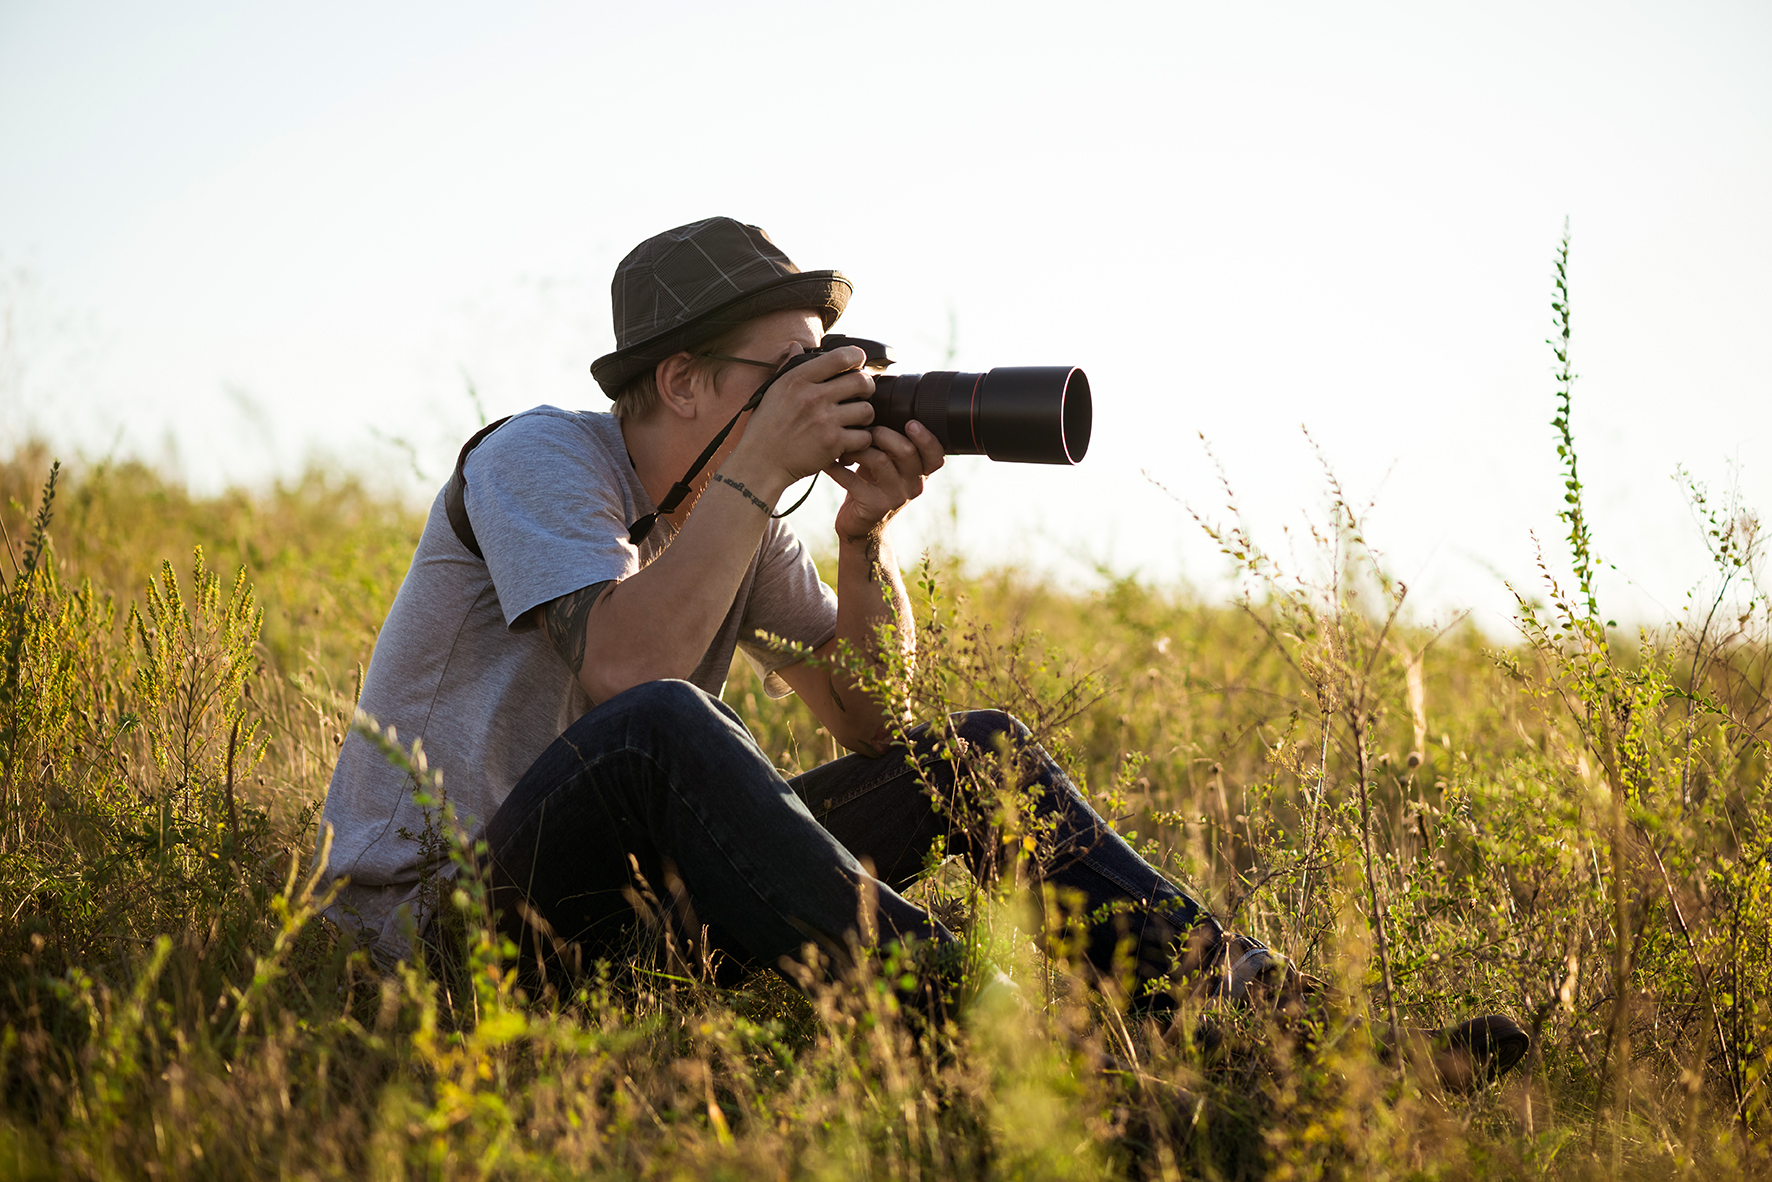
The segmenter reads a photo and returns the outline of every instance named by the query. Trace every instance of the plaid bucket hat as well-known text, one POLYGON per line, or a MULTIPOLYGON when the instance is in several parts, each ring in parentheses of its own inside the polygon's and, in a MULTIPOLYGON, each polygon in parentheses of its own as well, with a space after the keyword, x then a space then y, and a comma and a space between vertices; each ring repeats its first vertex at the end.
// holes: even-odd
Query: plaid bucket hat
POLYGON ((611 399, 633 377, 698 340, 714 336, 758 316, 785 309, 804 308, 819 311, 827 330, 843 312, 852 291, 849 280, 836 270, 803 272, 776 246, 762 229, 720 216, 684 225, 650 238, 631 251, 617 267, 611 288, 616 350, 595 360, 590 372, 611 399))

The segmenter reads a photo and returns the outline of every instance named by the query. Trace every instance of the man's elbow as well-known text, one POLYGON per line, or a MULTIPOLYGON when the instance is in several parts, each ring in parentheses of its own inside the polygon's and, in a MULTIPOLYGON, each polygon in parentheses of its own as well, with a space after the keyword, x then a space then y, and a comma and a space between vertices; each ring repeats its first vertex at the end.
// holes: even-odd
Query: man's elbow
POLYGON ((642 670, 623 670, 600 666, 594 670, 587 667, 578 680, 593 705, 599 705, 630 689, 650 681, 664 679, 659 676, 653 676, 642 670))
POLYGON ((663 661, 641 657, 626 659, 608 659, 595 662, 587 661, 579 676, 579 683, 594 705, 603 703, 623 692, 649 682, 672 679, 687 680, 693 672, 693 668, 683 667, 680 661, 663 661))

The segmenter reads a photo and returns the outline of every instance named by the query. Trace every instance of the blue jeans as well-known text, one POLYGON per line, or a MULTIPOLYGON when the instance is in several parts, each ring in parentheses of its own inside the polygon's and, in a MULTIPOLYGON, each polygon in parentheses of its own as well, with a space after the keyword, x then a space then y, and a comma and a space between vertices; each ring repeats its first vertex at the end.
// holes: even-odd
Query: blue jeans
POLYGON ((840 962, 855 944, 914 939, 942 944, 955 938, 938 920, 897 893, 916 879, 938 837, 985 883, 1008 869, 993 799, 980 799, 979 786, 997 778, 968 775, 965 764, 1009 750, 1032 802, 1039 839, 1025 877, 1082 904, 1085 929, 1081 952, 1100 971, 1114 975, 1129 962, 1137 983, 1161 980, 1216 939, 1220 929, 1204 908, 1169 882, 1111 830, 1021 724, 1001 711, 973 711, 950 716, 948 734, 912 731, 915 764, 901 747, 876 758, 849 755, 786 781, 728 706, 685 681, 658 681, 635 687, 595 707, 570 727, 529 769, 485 828, 493 902, 527 960, 570 968, 631 949, 636 868, 678 930, 698 937, 701 925, 726 964, 725 981, 758 967, 778 967, 812 942, 840 962), (963 752, 955 759, 940 758, 942 746, 963 752), (870 915, 875 931, 858 930, 870 915))

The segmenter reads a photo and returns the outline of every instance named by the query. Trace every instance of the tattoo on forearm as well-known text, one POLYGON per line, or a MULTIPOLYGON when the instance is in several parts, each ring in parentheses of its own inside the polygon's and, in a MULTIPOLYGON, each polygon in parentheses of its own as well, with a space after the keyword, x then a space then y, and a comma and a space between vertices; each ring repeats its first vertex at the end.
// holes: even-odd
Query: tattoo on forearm
POLYGON ((542 625, 547 638, 575 676, 581 672, 585 655, 588 617, 592 606, 616 580, 605 580, 564 595, 542 606, 542 625))
POLYGON ((732 487, 741 493, 757 507, 767 514, 771 512, 769 505, 754 493, 743 483, 716 472, 711 477, 711 481, 723 483, 732 487))
POLYGON ((885 584, 888 576, 882 561, 884 536, 883 531, 877 531, 868 537, 865 553, 869 577, 872 582, 885 584))

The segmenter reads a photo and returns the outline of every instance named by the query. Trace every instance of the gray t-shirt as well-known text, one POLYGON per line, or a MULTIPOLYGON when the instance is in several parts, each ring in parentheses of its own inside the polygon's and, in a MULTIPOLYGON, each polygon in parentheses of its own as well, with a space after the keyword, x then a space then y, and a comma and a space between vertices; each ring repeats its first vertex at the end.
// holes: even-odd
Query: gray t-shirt
MULTIPOLYGON (((670 528, 663 520, 638 547, 628 541, 629 524, 655 508, 633 469, 616 417, 543 406, 514 417, 480 444, 466 463, 466 507, 486 560, 475 559, 452 532, 440 494, 433 504, 414 559, 381 632, 365 678, 359 708, 407 745, 420 739, 430 768, 441 769, 446 796, 470 835, 478 832, 541 752, 593 705, 572 673, 527 615, 534 607, 591 584, 632 576, 669 545, 670 528)), ((384 960, 407 955, 406 919, 416 923, 425 817, 413 800, 413 783, 366 740, 353 733, 343 742, 320 822, 334 829, 329 875, 350 877, 330 917, 360 934, 384 960)), ((690 680, 711 694, 720 694, 736 648, 744 653, 774 698, 791 692, 776 671, 794 659, 756 642, 759 630, 816 648, 835 634, 836 596, 821 581, 804 546, 784 521, 771 520, 723 624, 690 680)))

